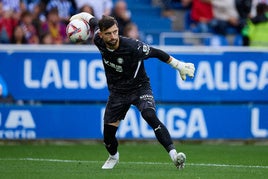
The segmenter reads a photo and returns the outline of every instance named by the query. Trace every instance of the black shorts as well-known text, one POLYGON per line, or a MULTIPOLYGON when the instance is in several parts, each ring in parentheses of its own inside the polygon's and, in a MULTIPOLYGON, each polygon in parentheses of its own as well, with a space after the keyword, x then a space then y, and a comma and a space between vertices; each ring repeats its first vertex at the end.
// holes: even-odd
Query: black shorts
POLYGON ((131 105, 135 105, 139 110, 141 113, 144 109, 149 108, 151 108, 155 110, 155 103, 153 95, 152 90, 149 84, 144 84, 144 85, 128 94, 112 93, 110 93, 106 107, 104 117, 104 122, 105 124, 109 123, 113 123, 119 120, 123 120, 125 118, 126 114, 129 109, 131 105))

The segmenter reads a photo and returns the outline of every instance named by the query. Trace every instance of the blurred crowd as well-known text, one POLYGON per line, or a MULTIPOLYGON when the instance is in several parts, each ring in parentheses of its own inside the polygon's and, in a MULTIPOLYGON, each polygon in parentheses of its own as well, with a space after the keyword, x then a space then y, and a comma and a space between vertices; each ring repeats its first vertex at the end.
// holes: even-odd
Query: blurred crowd
MULTIPOLYGON (((68 19, 73 15, 80 12, 89 12, 97 18, 100 19, 104 15, 113 15, 118 20, 120 29, 120 35, 126 35, 137 39, 139 34, 137 27, 137 25, 132 22, 130 16, 130 12, 127 8, 126 1, 120 0, 115 2, 111 0, 0 0, 0 43, 23 44, 69 44, 70 42, 66 34, 66 27, 68 23, 68 19)), ((92 37, 85 43, 92 43, 92 37)))
POLYGON ((242 45, 246 46, 253 45, 264 46, 268 46, 268 0, 162 0, 164 16, 174 16, 174 10, 179 9, 186 9, 186 18, 184 18, 186 26, 185 30, 198 33, 211 33, 223 36, 230 34, 237 34, 242 36, 242 45))
MULTIPOLYGON (((101 18, 102 14, 114 16, 118 20, 119 26, 119 34, 139 39, 139 31, 138 26, 131 20, 131 12, 128 8, 127 3, 123 0, 119 0, 115 1, 111 0, 0 0, 0 43, 23 44, 69 44, 70 42, 66 35, 65 29, 68 23, 68 19, 74 14, 81 12, 88 12, 92 14, 97 18, 101 18)), ((188 14, 187 18, 182 19, 187 25, 184 30, 196 33, 213 33, 225 36, 230 33, 236 33, 241 35, 245 46, 257 44, 268 46, 268 7, 267 9, 268 0, 158 0, 162 2, 163 16, 167 16, 171 17, 176 14, 172 13, 176 10, 186 9, 188 14)), ((91 38, 85 43, 92 43, 92 36, 91 38)))

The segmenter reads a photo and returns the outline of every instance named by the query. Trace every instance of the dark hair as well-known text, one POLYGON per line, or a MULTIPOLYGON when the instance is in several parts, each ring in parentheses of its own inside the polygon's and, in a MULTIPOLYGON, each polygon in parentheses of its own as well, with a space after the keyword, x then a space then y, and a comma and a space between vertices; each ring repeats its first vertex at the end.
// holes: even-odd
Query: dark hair
POLYGON ((266 3, 258 3, 256 9, 258 15, 266 14, 264 13, 267 11, 267 7, 266 3))
POLYGON ((21 14, 21 18, 23 18, 28 16, 32 16, 32 13, 31 12, 26 10, 27 11, 23 11, 21 14))
POLYGON ((118 23, 114 17, 108 16, 103 15, 101 19, 100 19, 98 23, 100 30, 100 31, 104 31, 116 24, 117 27, 118 25, 118 23))

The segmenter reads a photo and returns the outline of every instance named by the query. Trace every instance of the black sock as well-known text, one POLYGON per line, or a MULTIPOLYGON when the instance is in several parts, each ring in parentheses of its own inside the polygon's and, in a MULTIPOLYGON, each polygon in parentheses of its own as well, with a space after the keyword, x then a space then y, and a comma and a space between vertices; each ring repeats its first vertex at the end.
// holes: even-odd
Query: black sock
POLYGON ((110 155, 115 155, 117 152, 118 142, 115 136, 116 134, 116 130, 117 132, 118 127, 112 126, 113 125, 104 124, 104 143, 106 148, 110 155))
POLYGON ((166 150, 168 152, 173 149, 175 149, 175 146, 174 146, 170 135, 166 127, 162 124, 161 124, 156 128, 154 130, 156 137, 158 140, 163 146, 166 150))
POLYGON ((142 111, 142 115, 143 117, 150 126, 154 131, 156 137, 160 143, 167 151, 168 152, 173 149, 175 149, 175 148, 172 141, 171 137, 168 130, 167 129, 158 118, 154 110, 150 108, 148 108, 142 111))

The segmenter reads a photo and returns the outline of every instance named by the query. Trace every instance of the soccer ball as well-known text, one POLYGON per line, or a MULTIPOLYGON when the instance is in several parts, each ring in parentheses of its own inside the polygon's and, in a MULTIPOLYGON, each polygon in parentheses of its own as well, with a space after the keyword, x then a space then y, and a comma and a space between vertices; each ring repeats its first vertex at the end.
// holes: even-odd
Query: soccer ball
POLYGON ((89 23, 84 20, 80 19, 75 19, 71 21, 70 21, 66 28, 66 33, 71 42, 76 43, 83 42, 87 40, 89 38, 90 34, 90 28, 89 23))

